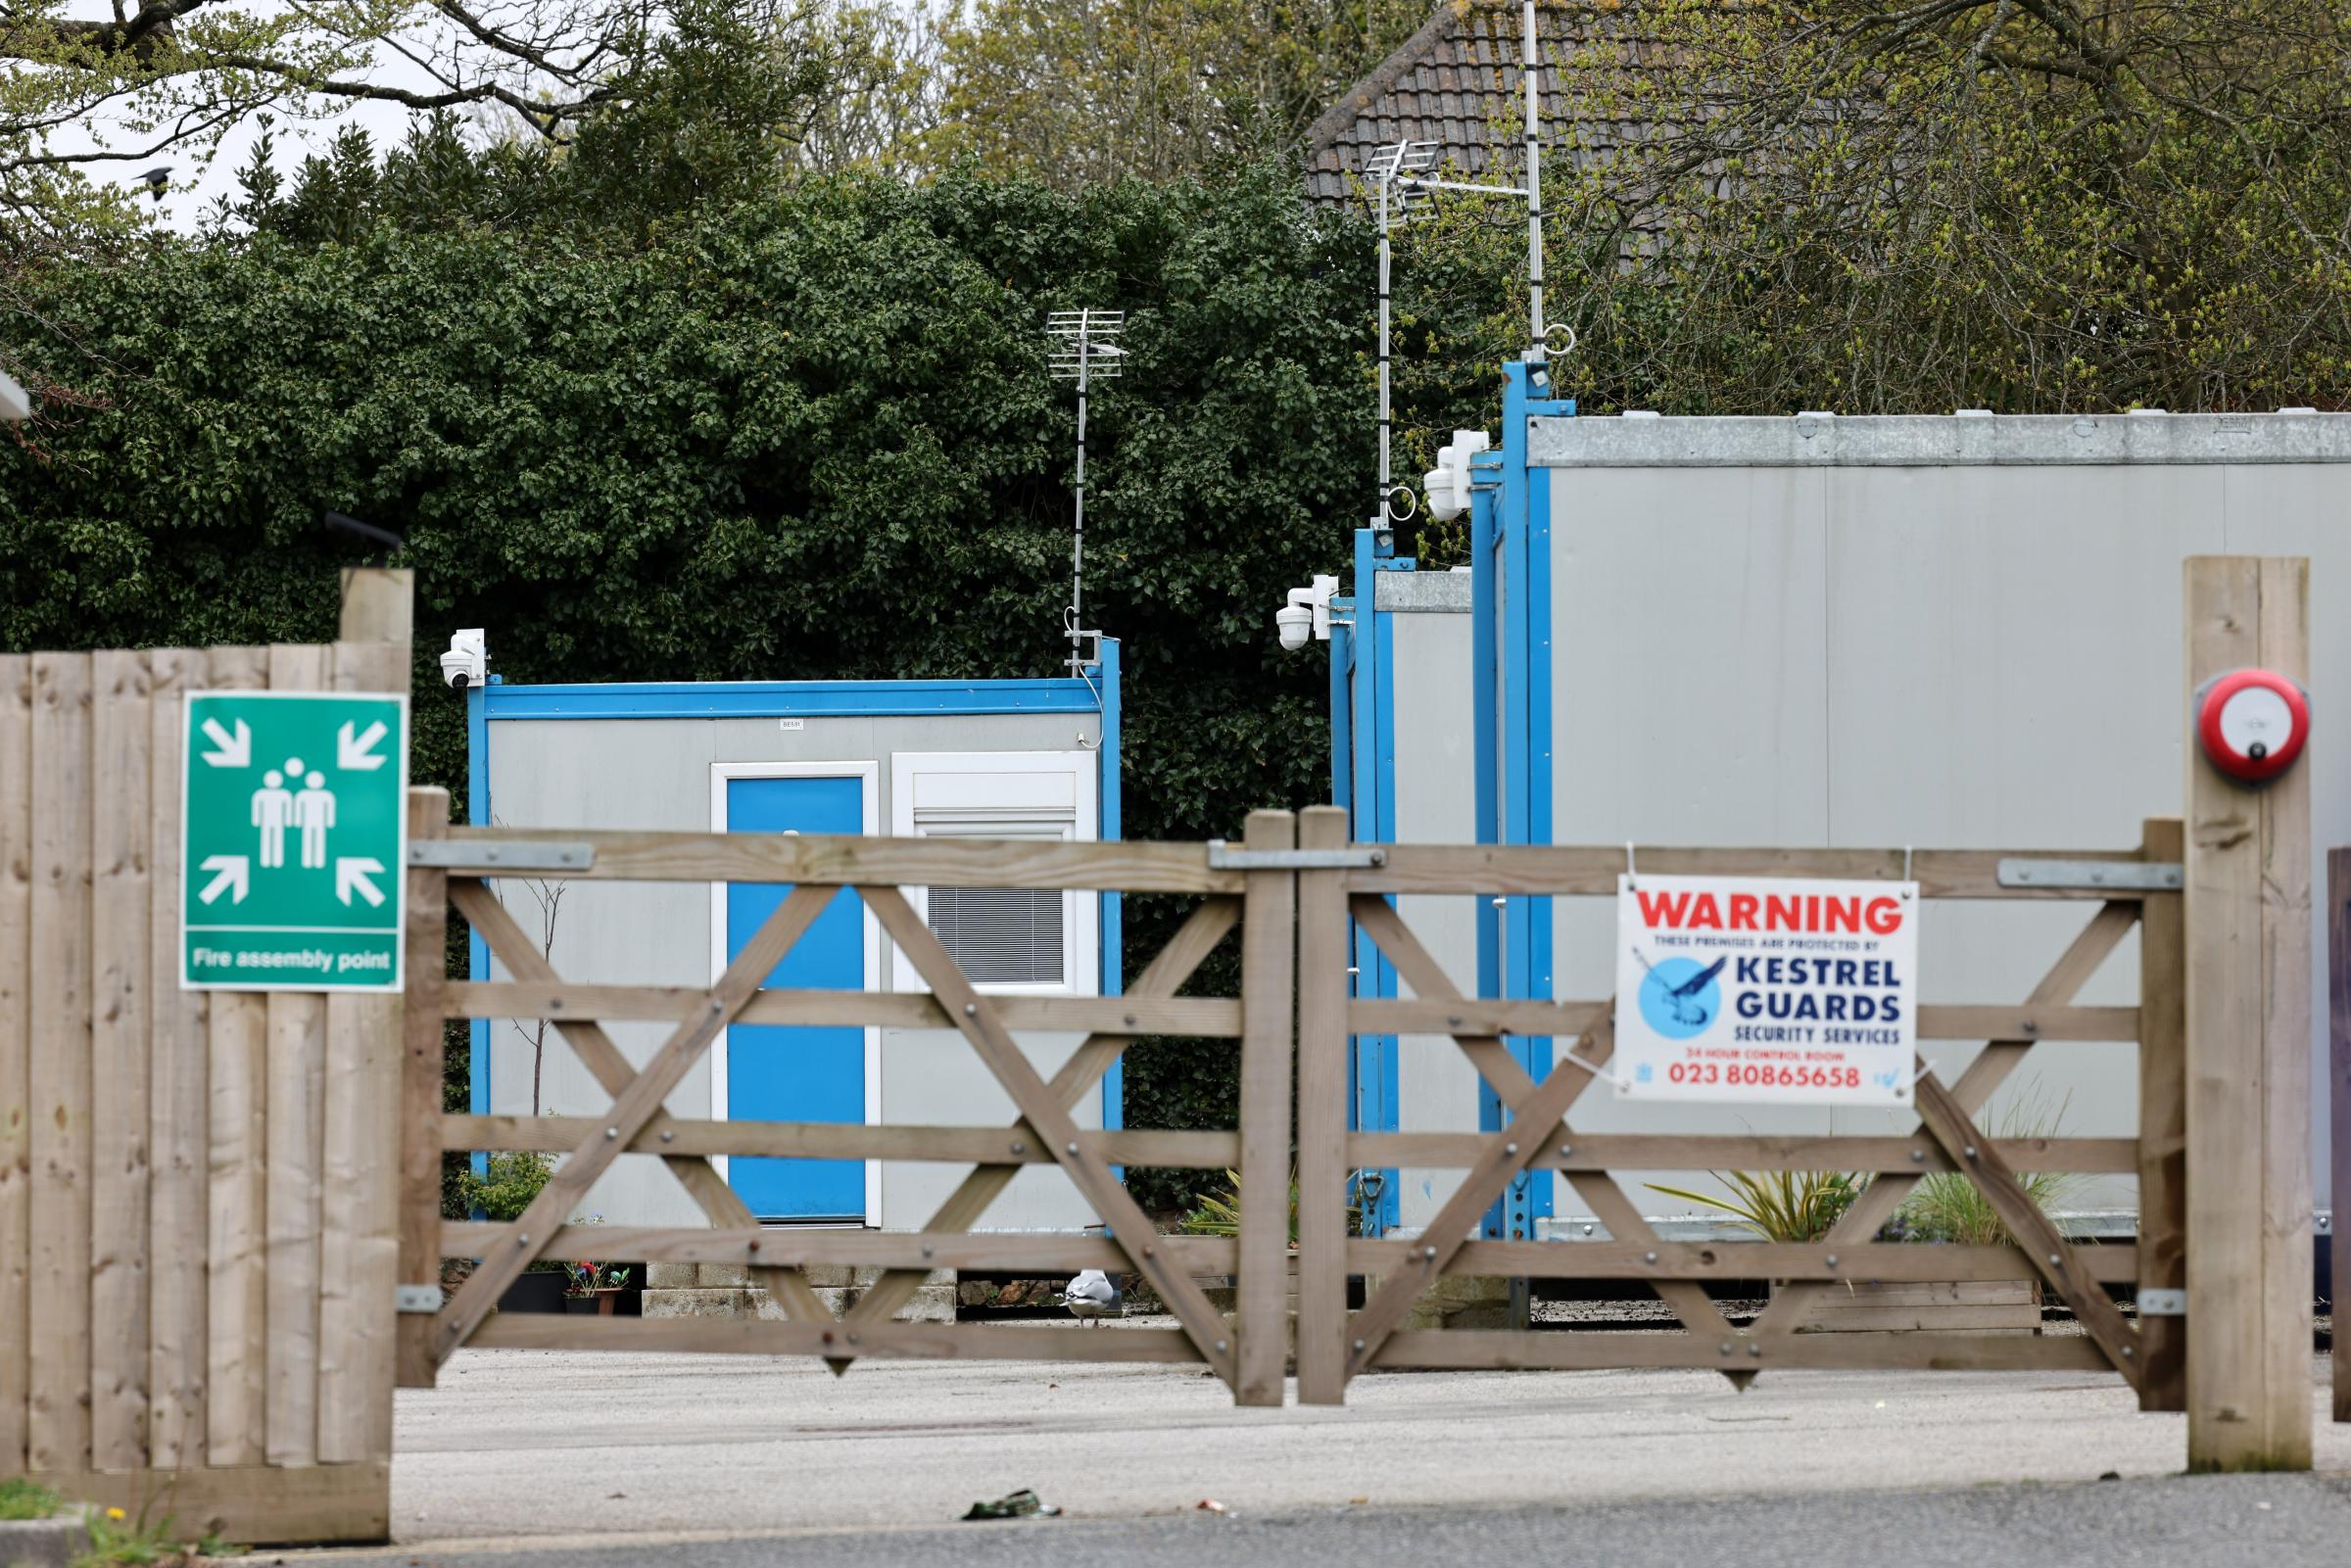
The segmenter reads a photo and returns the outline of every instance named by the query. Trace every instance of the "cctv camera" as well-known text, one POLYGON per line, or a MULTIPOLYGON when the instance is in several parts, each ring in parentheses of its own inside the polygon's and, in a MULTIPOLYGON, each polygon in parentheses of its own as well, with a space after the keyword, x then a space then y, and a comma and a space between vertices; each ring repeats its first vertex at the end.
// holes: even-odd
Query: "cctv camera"
POLYGON ((440 665, 444 680, 454 689, 462 692, 470 686, 486 683, 487 669, 486 638, 484 629, 465 629, 455 633, 449 650, 440 657, 440 665))
POLYGON ((1310 637, 1314 612, 1306 606, 1292 603, 1277 610, 1274 617, 1281 647, 1286 650, 1294 651, 1304 646, 1310 637))

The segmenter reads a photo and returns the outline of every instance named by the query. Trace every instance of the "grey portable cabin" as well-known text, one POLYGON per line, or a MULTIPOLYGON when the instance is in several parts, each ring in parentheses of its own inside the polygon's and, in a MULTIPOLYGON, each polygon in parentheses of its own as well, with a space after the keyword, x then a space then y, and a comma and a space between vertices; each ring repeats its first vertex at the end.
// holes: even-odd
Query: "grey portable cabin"
MULTIPOLYGON (((1098 661, 1071 678, 998 681, 761 682, 572 686, 478 685, 467 690, 470 820, 522 828, 1115 839, 1119 834, 1118 643, 1105 639, 1098 661)), ((961 1125, 1014 1120, 1015 1109, 963 1038, 953 1031, 734 1025, 668 1102, 678 1117, 961 1125)), ((498 897, 574 983, 706 986, 787 889, 767 886, 543 881, 520 876, 497 882, 498 897)), ((983 990, 1047 996, 1114 993, 1120 984, 1118 894, 929 887, 907 895, 983 990)), ((764 1221, 920 1229, 963 1172, 940 1164, 737 1159, 724 1163, 729 1182, 764 1221)), ((551 1027, 529 1019, 476 1022, 471 1109, 478 1115, 592 1115, 607 1098, 551 1027)), ((772 976, 775 984, 902 992, 922 985, 846 888, 772 976)), ((623 1158, 594 1188, 582 1212, 613 1224, 697 1224, 701 1212, 654 1160, 623 1158)), ((981 1220, 981 1229, 1080 1230, 1097 1219, 1060 1170, 1026 1168, 981 1220)), ((1076 1113, 1086 1126, 1120 1126, 1121 1080, 1115 1071, 1076 1113)), ((621 1050, 642 1064, 668 1025, 617 1022, 608 1026, 621 1050)), ((1042 1033, 1022 1043, 1048 1076, 1080 1039, 1042 1033)), ((477 937, 472 970, 479 978, 506 978, 477 937)))

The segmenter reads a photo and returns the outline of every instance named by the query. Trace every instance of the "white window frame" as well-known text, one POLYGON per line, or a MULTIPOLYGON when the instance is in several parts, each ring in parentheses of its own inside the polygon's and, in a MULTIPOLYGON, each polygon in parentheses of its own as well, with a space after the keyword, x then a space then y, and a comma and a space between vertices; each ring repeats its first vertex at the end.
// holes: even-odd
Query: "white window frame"
MULTIPOLYGON (((735 761, 710 764, 710 821, 713 833, 729 832, 728 784, 734 780, 787 778, 848 778, 861 782, 861 832, 870 837, 879 833, 879 765, 872 761, 735 761)), ((864 1029, 864 1113, 867 1125, 882 1124, 881 1027, 871 1024, 864 1029)), ((711 882, 711 977, 714 985, 727 967, 727 882, 711 882)), ((731 1120, 727 1050, 732 1024, 711 1054, 712 1119, 731 1120)), ((882 932, 872 910, 863 908, 865 992, 882 990, 882 932)), ((881 1212, 881 1162, 867 1159, 864 1164, 864 1211, 859 1222, 868 1227, 878 1224, 881 1212)), ((722 1180, 728 1179, 729 1156, 711 1157, 722 1180)))
MULTIPOLYGON (((893 836, 1054 837, 1067 842, 1094 842, 1099 840, 1099 757, 1090 749, 1069 751, 896 753, 891 758, 891 832, 893 836), (1069 812, 1046 806, 978 804, 943 822, 917 820, 915 779, 919 774, 1004 775, 1045 775, 1072 780, 1069 812)), ((993 982, 975 985, 984 994, 1066 996, 1092 996, 1100 993, 1100 895, 1089 890, 1063 890, 1064 981, 1057 984, 993 982)), ((928 994, 930 986, 892 943, 892 988, 897 991, 928 994)), ((903 893, 928 925, 928 887, 907 886, 903 893)))

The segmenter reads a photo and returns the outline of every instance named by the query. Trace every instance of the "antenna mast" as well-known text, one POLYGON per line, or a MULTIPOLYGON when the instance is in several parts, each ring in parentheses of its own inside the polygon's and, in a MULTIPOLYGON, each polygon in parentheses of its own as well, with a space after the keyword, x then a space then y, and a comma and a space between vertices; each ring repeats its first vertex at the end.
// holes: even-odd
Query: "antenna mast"
POLYGON ((1528 207, 1529 270, 1529 349, 1526 357, 1529 364, 1542 364, 1547 356, 1544 300, 1544 216, 1541 198, 1541 152, 1539 113, 1539 54, 1536 0, 1524 0, 1522 71, 1525 116, 1525 197, 1528 207))
POLYGON ((1071 601, 1065 612, 1064 629, 1071 644, 1067 665, 1073 675, 1080 675, 1087 661, 1082 654, 1082 639, 1100 634, 1081 627, 1086 432, 1090 382, 1095 378, 1117 378, 1124 352, 1115 341, 1124 330, 1124 312, 1085 309, 1049 313, 1046 332, 1054 339, 1049 366, 1055 380, 1074 379, 1077 384, 1077 436, 1074 492, 1073 585, 1071 601))
POLYGON ((1391 284, 1392 231, 1412 219, 1426 198, 1415 177, 1434 164, 1436 142, 1399 142, 1379 148, 1367 167, 1375 189, 1378 241, 1377 271, 1377 308, 1378 468, 1375 504, 1369 526, 1376 528, 1409 518, 1415 503, 1409 488, 1393 486, 1391 463, 1392 399, 1391 386, 1391 284), (1400 517, 1395 513, 1396 492, 1401 489, 1406 508, 1400 517))
POLYGON ((1574 331, 1567 327, 1565 344, 1554 348, 1550 341, 1553 331, 1546 321, 1544 299, 1544 214, 1541 199, 1540 62, 1536 0, 1523 0, 1521 71, 1524 107, 1524 184, 1520 186, 1477 184, 1430 177, 1422 172, 1428 162, 1410 163, 1410 149, 1434 147, 1429 143, 1398 143, 1378 150, 1367 168, 1379 193, 1382 227, 1380 290, 1382 316, 1381 356, 1382 383, 1383 493, 1385 486, 1386 393, 1387 214, 1391 185, 1400 197, 1441 190, 1526 200, 1528 211, 1529 307, 1526 362, 1541 365, 1554 356, 1573 352, 1574 331))

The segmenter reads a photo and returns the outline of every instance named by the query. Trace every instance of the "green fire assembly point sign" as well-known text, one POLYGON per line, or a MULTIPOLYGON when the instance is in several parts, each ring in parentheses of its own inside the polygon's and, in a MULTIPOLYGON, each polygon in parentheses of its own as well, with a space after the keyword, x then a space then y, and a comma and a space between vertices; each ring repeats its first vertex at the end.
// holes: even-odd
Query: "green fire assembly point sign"
POLYGON ((406 694, 213 691, 186 695, 182 789, 181 984, 186 989, 396 991, 402 986, 408 718, 406 694))

